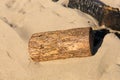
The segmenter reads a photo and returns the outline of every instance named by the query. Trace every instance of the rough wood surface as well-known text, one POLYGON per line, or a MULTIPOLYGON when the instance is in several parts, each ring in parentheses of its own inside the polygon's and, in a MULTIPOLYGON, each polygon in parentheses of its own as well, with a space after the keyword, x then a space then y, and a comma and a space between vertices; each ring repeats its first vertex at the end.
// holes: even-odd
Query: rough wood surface
POLYGON ((112 28, 110 29, 115 30, 120 31, 120 12, 118 8, 116 8, 108 6, 104 6, 104 15, 102 20, 102 24, 108 27, 108 28, 112 28))
POLYGON ((32 60, 36 62, 43 61, 47 61, 51 60, 62 59, 78 57, 85 57, 93 55, 91 54, 92 46, 92 40, 93 42, 91 35, 92 37, 92 29, 90 28, 75 28, 77 29, 61 30, 57 31, 43 32, 33 34, 29 41, 29 46, 28 44, 29 49, 29 53, 32 60))
POLYGON ((119 8, 115 8, 104 3, 100 0, 69 0, 69 2, 68 7, 73 8, 79 9, 81 11, 90 15, 95 18, 98 22, 99 26, 105 25, 106 28, 109 28, 113 30, 120 31, 120 12, 119 8))

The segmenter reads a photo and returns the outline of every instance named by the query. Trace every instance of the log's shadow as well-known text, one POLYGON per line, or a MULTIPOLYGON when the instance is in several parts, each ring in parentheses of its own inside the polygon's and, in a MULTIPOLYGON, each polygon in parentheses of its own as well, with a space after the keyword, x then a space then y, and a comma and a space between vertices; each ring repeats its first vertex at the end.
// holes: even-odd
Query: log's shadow
POLYGON ((94 30, 93 33, 93 48, 92 53, 94 56, 96 52, 97 52, 101 45, 106 34, 110 33, 109 30, 105 29, 101 29, 103 30, 94 30))
MULTIPOLYGON (((93 33, 93 47, 91 51, 92 51, 92 55, 95 55, 98 50, 101 46, 103 42, 103 40, 106 34, 110 33, 110 31, 106 29, 101 29, 103 30, 94 30, 93 33)), ((116 32, 117 33, 113 33, 120 39, 120 33, 116 32)))
POLYGON ((115 34, 120 40, 120 33, 116 32, 115 34))

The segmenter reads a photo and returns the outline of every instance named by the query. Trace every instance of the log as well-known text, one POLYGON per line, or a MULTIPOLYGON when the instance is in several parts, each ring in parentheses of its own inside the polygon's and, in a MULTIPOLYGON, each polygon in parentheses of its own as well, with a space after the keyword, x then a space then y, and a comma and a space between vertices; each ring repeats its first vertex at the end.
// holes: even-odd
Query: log
POLYGON ((105 4, 99 0, 69 0, 69 2, 68 7, 73 8, 79 9, 81 11, 90 15, 96 19, 98 21, 99 25, 101 25, 102 19, 104 14, 103 7, 107 5, 105 4))
POLYGON ((73 58, 78 57, 84 57, 91 56, 92 54, 93 39, 92 38, 92 29, 90 28, 76 28, 74 29, 62 30, 54 31, 42 32, 33 34, 29 41, 28 49, 31 59, 36 62, 45 61, 47 61, 59 59, 73 58))
POLYGON ((68 7, 73 8, 79 9, 81 11, 90 15, 95 18, 98 22, 99 26, 105 25, 107 29, 108 28, 109 28, 113 30, 120 31, 120 10, 117 8, 115 8, 106 4, 99 0, 69 0, 69 2, 68 7))
POLYGON ((109 6, 104 6, 104 15, 102 21, 102 23, 100 23, 108 27, 109 28, 111 28, 113 30, 120 31, 120 12, 118 8, 114 8, 109 6))

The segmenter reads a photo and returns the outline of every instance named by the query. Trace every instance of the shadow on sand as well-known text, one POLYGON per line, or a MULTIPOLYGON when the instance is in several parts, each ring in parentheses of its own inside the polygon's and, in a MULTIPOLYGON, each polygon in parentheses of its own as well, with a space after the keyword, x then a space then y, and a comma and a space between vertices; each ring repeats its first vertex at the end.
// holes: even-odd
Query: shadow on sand
MULTIPOLYGON (((94 30, 93 33, 93 39, 94 37, 93 45, 93 49, 92 52, 94 56, 98 50, 101 46, 103 42, 103 40, 106 34, 110 33, 110 31, 106 29, 101 29, 103 30, 94 30)), ((116 32, 114 33, 120 40, 120 33, 116 32)))
POLYGON ((109 30, 105 29, 100 29, 102 30, 94 30, 93 33, 93 39, 94 37, 93 42, 93 49, 92 52, 94 56, 96 52, 97 52, 101 45, 106 34, 110 33, 109 30))

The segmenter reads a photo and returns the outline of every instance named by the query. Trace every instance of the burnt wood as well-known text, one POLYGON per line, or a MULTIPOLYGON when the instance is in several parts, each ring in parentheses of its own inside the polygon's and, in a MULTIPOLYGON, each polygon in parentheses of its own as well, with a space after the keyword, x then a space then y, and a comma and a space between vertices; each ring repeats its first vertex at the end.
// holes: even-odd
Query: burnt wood
POLYGON ((100 25, 104 25, 108 28, 112 28, 111 29, 120 31, 120 12, 118 8, 110 7, 112 6, 107 5, 104 3, 98 0, 69 0, 69 2, 68 7, 73 8, 75 8, 81 10, 81 11, 90 15, 95 18, 98 22, 99 25, 102 26, 100 25))

